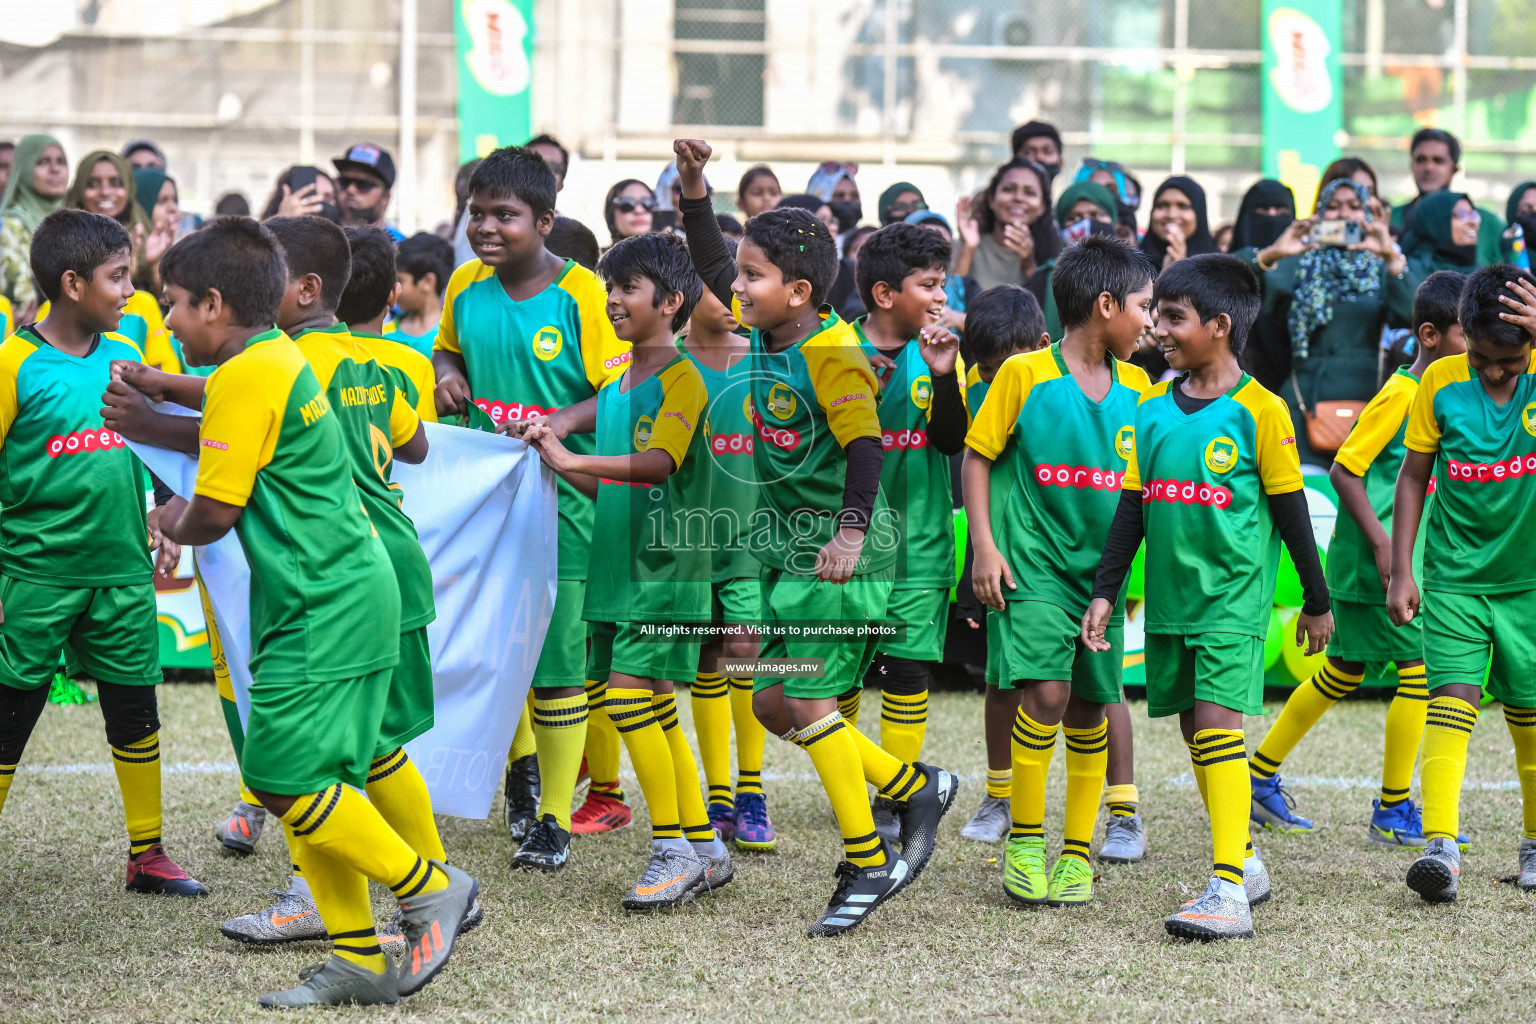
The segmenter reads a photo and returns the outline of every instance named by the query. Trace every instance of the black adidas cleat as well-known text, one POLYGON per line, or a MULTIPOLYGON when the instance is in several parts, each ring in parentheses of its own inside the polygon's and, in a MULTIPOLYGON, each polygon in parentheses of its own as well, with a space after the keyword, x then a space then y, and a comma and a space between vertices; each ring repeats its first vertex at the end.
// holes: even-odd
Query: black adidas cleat
POLYGON ((907 862, 882 840, 882 848, 886 855, 886 863, 877 867, 859 868, 846 860, 839 863, 836 869, 837 885, 826 909, 809 927, 807 933, 811 937, 827 937, 840 935, 855 928, 867 918, 870 912, 898 892, 910 881, 911 875, 907 862))
POLYGON ((538 809, 541 793, 541 786, 536 753, 507 763, 505 775, 505 820, 512 838, 520 843, 538 820, 538 809))
POLYGON ((558 825, 554 815, 546 814, 530 828, 518 850, 512 855, 511 862, 512 867, 554 872, 562 869, 568 860, 572 834, 558 825))
POLYGON ((911 766, 925 774, 925 783, 900 806, 901 839, 902 855, 910 871, 908 882, 916 880, 928 863, 936 844, 939 822, 952 806, 958 791, 958 779, 946 770, 916 762, 911 766))

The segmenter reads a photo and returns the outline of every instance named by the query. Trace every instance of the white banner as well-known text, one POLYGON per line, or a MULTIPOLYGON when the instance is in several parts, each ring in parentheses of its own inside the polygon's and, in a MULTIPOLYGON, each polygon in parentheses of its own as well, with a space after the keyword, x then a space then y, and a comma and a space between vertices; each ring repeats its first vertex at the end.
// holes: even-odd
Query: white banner
MULTIPOLYGON (((424 423, 431 449, 419 467, 396 462, 391 476, 404 492, 404 509, 413 520, 432 568, 437 617, 428 630, 433 662, 436 711, 436 727, 408 745, 408 752, 426 779, 437 813, 473 818, 487 818, 553 610, 556 589, 558 542, 554 478, 523 443, 484 432, 424 423)), ((242 722, 249 716, 249 568, 234 532, 197 551, 198 572, 207 589, 228 664, 242 722)), ((130 442, 130 447, 176 493, 190 497, 196 477, 196 460, 180 453, 130 442)))

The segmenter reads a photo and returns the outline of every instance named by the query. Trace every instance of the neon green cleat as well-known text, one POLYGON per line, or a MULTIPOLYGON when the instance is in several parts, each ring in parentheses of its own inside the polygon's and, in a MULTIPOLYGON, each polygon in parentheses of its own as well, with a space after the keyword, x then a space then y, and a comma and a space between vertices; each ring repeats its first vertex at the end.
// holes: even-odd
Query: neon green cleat
POLYGON ((1005 846, 1004 890, 1015 901, 1028 905, 1041 905, 1047 902, 1048 881, 1045 870, 1046 848, 1043 838, 1022 837, 1009 839, 1005 846))
POLYGON ((1093 898, 1093 872, 1090 866, 1078 856, 1060 856, 1052 867, 1047 884, 1047 903, 1054 907, 1086 904, 1093 898))

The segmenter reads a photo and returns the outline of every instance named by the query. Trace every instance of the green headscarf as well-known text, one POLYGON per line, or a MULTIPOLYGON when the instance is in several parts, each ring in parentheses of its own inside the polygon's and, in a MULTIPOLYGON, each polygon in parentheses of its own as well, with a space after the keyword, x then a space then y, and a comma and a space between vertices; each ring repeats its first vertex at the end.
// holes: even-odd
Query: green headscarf
POLYGON ((1515 223, 1518 218, 1518 205, 1527 190, 1536 189, 1536 181, 1525 181, 1517 185, 1511 193, 1506 204, 1505 220, 1507 224, 1515 223))
POLYGON ((877 205, 877 215, 882 226, 887 225, 894 222, 889 213, 891 207, 899 196, 906 192, 916 193, 921 201, 926 202, 920 189, 908 182, 903 181, 892 184, 880 194, 877 205))
POLYGON ((1472 200, 1464 194, 1447 190, 1423 195, 1418 201, 1411 226, 1401 237, 1400 244, 1416 276, 1422 277, 1439 270, 1467 272, 1479 263, 1477 245, 1459 246, 1452 242, 1452 218, 1454 207, 1463 199, 1472 200))
POLYGON ((170 178, 164 171, 153 168, 134 168, 132 173, 135 184, 135 202, 151 225, 153 224, 154 210, 163 185, 170 178))
POLYGON ((38 193, 33 186, 34 167, 47 146, 63 147, 50 135, 37 134, 23 137, 16 145, 12 170, 0 203, 0 216, 18 219, 28 232, 32 232, 47 215, 62 206, 63 198, 47 198, 38 193))
POLYGON ((95 165, 103 160, 112 163, 123 182, 126 190, 127 202, 122 211, 113 217, 131 232, 135 225, 141 225, 147 235, 151 227, 142 208, 135 202, 136 184, 132 167, 127 160, 115 152, 106 150, 97 150, 90 153, 78 164, 74 179, 65 198, 65 207, 73 209, 85 209, 85 194, 86 184, 95 165))
POLYGON ((1106 187, 1099 183, 1083 180, 1066 187, 1056 202, 1055 211, 1058 224, 1065 228, 1067 218, 1073 206, 1083 199, 1090 200, 1104 211, 1113 223, 1117 217, 1116 204, 1113 194, 1106 187))

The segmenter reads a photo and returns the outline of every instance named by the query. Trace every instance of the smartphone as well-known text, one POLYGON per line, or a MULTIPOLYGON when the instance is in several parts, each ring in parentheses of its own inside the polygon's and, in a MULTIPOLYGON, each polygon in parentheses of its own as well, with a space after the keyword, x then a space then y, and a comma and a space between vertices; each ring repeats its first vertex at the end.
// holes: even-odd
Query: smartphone
POLYGON ((290 170, 287 180, 291 193, 295 193, 308 186, 314 185, 321 173, 319 169, 313 166, 295 166, 290 170))
POLYGON ((653 211, 652 232, 662 232, 679 227, 679 218, 677 210, 658 210, 653 211))
POLYGON ((1320 220, 1313 228, 1307 237, 1308 242, 1315 245, 1334 247, 1346 247, 1359 244, 1362 240, 1361 222, 1349 220, 1320 220))

